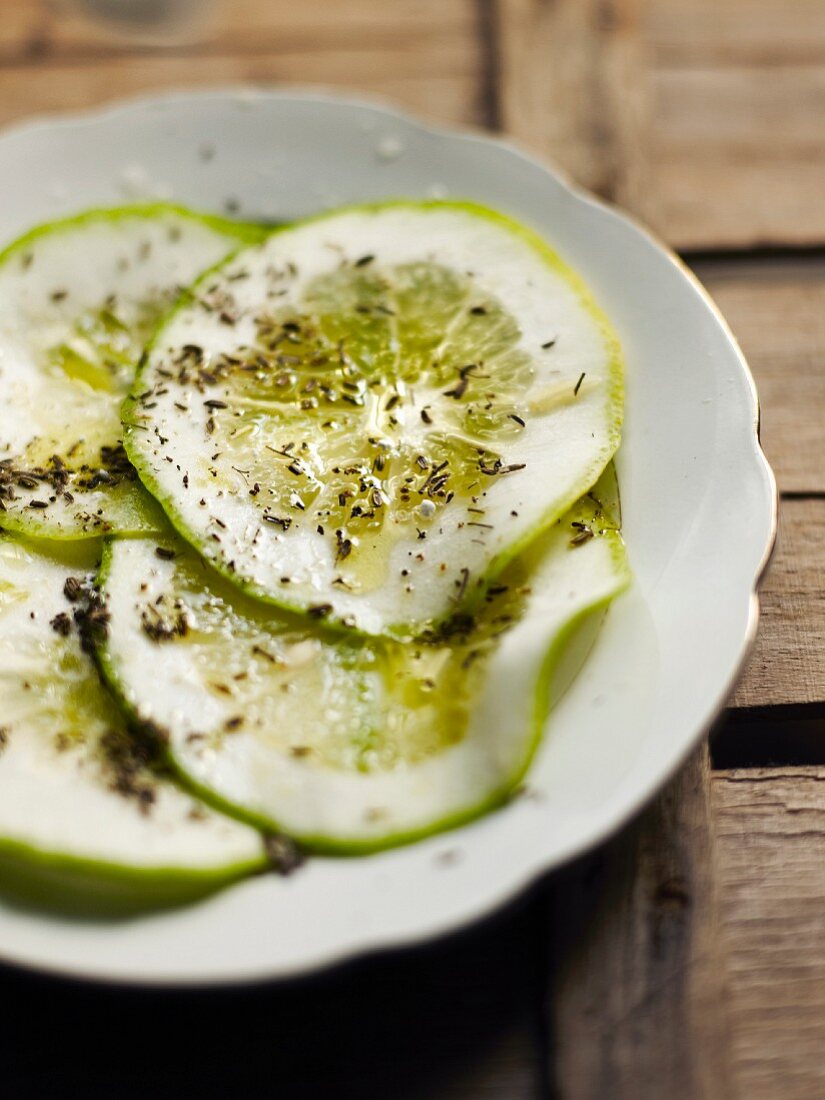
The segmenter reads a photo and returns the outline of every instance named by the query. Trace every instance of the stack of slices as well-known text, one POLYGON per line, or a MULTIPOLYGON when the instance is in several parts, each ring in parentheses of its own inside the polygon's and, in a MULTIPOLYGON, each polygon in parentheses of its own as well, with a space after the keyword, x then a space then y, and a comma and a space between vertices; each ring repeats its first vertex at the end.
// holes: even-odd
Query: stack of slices
POLYGON ((94 212, 34 230, 0 254, 0 887, 54 902, 169 904, 271 865, 289 871, 304 852, 365 853, 434 833, 503 803, 520 783, 539 742, 548 709, 576 668, 605 606, 628 582, 611 460, 620 436, 622 385, 619 344, 584 287, 539 238, 502 215, 462 202, 393 202, 341 210, 272 232, 160 204, 94 212))

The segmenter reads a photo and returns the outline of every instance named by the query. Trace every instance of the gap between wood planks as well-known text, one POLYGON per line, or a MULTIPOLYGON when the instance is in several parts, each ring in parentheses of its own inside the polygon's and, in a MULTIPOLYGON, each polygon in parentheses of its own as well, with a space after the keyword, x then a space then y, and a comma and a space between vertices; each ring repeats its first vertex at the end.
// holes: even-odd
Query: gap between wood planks
POLYGON ((697 249, 687 248, 680 250, 680 256, 689 267, 717 264, 726 265, 739 261, 749 265, 776 262, 800 261, 805 262, 817 261, 825 262, 825 245, 818 243, 810 244, 748 246, 708 249, 697 249))
POLYGON ((825 703, 810 704, 794 704, 747 708, 729 711, 712 734, 710 744, 712 765, 715 770, 779 768, 786 766, 825 766, 825 703))
MULTIPOLYGON (((648 4, 641 0, 497 0, 497 120, 524 144, 562 163, 578 180, 634 208, 678 244, 727 315, 749 358, 763 398, 763 440, 785 490, 783 534, 763 591, 761 634, 727 717, 713 733, 714 774, 704 747, 639 818, 605 846, 549 879, 544 900, 548 985, 542 1007, 547 1035, 547 1094, 565 1100, 728 1100, 732 1097, 811 1098, 825 1095, 819 1064, 825 1033, 820 1005, 804 987, 803 970, 790 973, 795 943, 818 944, 812 967, 820 978, 825 869, 819 852, 816 787, 825 774, 796 765, 819 762, 825 690, 821 640, 825 635, 821 546, 825 545, 825 463, 821 430, 825 409, 821 356, 825 269, 821 225, 799 217, 807 185, 819 171, 820 147, 803 150, 792 121, 808 117, 799 107, 820 76, 789 67, 768 79, 759 68, 771 47, 783 42, 766 3, 725 14, 717 4, 648 4), (769 129, 782 150, 766 157, 764 133, 769 129), (727 68, 731 50, 747 65, 727 68), (798 283, 790 266, 806 268, 798 283), (777 1012, 777 984, 785 1007, 777 1012)), ((789 32, 795 20, 785 11, 783 25, 789 32)))
POLYGON ((790 250, 779 256, 738 251, 687 254, 740 338, 766 402, 763 438, 783 484, 794 486, 783 495, 779 546, 762 588, 762 621, 757 643, 728 710, 712 732, 710 756, 704 745, 640 817, 607 844, 550 878, 544 891, 548 983, 541 1009, 546 1028, 547 1094, 561 1100, 661 1100, 727 1100, 731 1098, 809 1100, 825 1095, 821 1055, 825 1034, 825 1018, 815 984, 825 976, 820 947, 825 933, 825 826, 821 825, 825 754, 825 581, 822 552, 825 541, 825 457, 821 430, 825 401, 821 364, 825 255, 790 250), (807 945, 808 957, 792 962, 798 943, 807 945))
POLYGON ((563 166, 574 178, 634 211, 669 241, 681 247, 706 248, 801 244, 825 240, 825 207, 820 201, 825 161, 819 121, 823 91, 822 48, 825 36, 822 5, 808 0, 785 0, 780 9, 770 0, 626 0, 495 0, 498 31, 499 112, 502 127, 531 149, 563 166))
POLYGON ((825 544, 825 498, 822 493, 794 494, 783 497, 780 506, 780 530, 776 552, 760 591, 761 621, 755 644, 731 699, 731 706, 710 735, 713 766, 719 768, 747 768, 773 766, 825 764, 825 646, 825 566, 822 549, 825 544))
POLYGON ((718 726, 712 740, 713 762, 724 767, 823 763, 816 724, 825 712, 825 561, 821 552, 825 542, 825 376, 822 369, 822 349, 825 344, 825 257, 818 249, 756 252, 683 253, 729 321, 751 365, 762 402, 762 441, 782 491, 779 538, 773 560, 761 587, 761 623, 754 649, 732 698, 729 718, 718 726))
POLYGON ((545 885, 544 910, 548 980, 542 1009, 547 1029, 548 1096, 560 1100, 817 1100, 825 1093, 825 962, 821 948, 825 931, 825 810, 825 767, 730 769, 710 773, 704 747, 639 818, 604 846, 553 876, 545 885))

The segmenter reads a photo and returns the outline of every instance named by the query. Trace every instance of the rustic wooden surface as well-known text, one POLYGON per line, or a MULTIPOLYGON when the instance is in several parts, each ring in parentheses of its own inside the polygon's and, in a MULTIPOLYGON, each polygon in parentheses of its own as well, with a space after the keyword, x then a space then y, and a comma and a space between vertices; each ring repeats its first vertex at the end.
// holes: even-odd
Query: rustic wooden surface
POLYGON ((813 0, 600 0, 495 0, 498 30, 501 122, 527 145, 560 161, 576 177, 636 211, 678 248, 743 248, 761 244, 806 245, 821 239, 825 230, 825 206, 819 198, 825 178, 825 153, 820 124, 825 94, 825 8, 813 0))
POLYGON ((81 0, 6 0, 0 20, 0 123, 41 111, 79 107, 145 89, 241 81, 318 84, 390 97, 430 118, 503 130, 577 179, 637 213, 684 253, 719 301, 753 366, 763 401, 763 438, 784 495, 779 548, 765 585, 762 629, 751 662, 712 741, 638 820, 605 847, 543 883, 515 908, 465 935, 403 956, 381 958, 295 986, 208 995, 101 992, 10 973, 0 975, 9 1020, 1 1034, 5 1094, 14 1097, 171 1095, 397 1098, 612 1100, 817 1099, 825 1095, 825 265, 825 12, 821 0, 285 0, 216 0, 204 25, 164 45, 122 37, 83 15, 81 0))
POLYGON ((724 946, 720 934, 720 904, 714 828, 710 805, 708 753, 704 746, 654 804, 629 828, 598 852, 558 875, 550 885, 552 921, 550 981, 553 1046, 551 1054, 557 1094, 591 1099, 659 1094, 666 1082, 669 1095, 725 1100, 734 1094, 724 946))

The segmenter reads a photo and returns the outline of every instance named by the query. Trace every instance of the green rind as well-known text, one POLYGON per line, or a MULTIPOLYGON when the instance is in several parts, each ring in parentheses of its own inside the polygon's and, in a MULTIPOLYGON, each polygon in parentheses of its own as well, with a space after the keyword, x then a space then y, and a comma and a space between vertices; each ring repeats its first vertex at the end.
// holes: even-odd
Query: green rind
POLYGON ((83 916, 127 915, 145 910, 175 906, 194 901, 252 874, 264 871, 268 865, 262 849, 261 859, 215 868, 196 870, 189 867, 167 866, 144 868, 81 858, 0 837, 0 893, 16 904, 43 906, 83 916))
MULTIPOLYGON (((124 916, 142 911, 192 902, 247 876, 267 870, 270 865, 262 846, 259 858, 205 868, 167 864, 144 867, 84 857, 22 841, 0 834, 0 897, 14 904, 49 908, 80 916, 124 916)), ((14 541, 59 558, 67 570, 84 570, 94 563, 95 555, 88 539, 62 540, 42 540, 30 535, 14 536, 14 541)))
POLYGON ((217 232, 236 237, 242 242, 250 244, 267 238, 272 232, 270 227, 263 227, 254 223, 236 221, 213 214, 195 211, 178 204, 164 201, 154 201, 110 207, 97 207, 35 226, 0 250, 0 265, 19 252, 23 251, 36 241, 57 231, 79 227, 95 221, 113 221, 134 216, 149 217, 165 214, 173 214, 192 221, 207 225, 217 232))
MULTIPOLYGON (((480 600, 502 571, 594 485, 610 462, 621 441, 624 389, 624 358, 618 336, 582 278, 533 230, 505 214, 470 200, 416 200, 400 198, 344 206, 277 227, 262 239, 267 240, 285 231, 324 220, 342 213, 400 208, 462 210, 500 225, 527 242, 574 290, 581 305, 596 321, 609 355, 611 428, 608 453, 568 493, 552 502, 533 527, 490 562, 472 599, 480 600)), ((124 447, 143 484, 159 503, 175 530, 200 553, 202 543, 158 485, 147 465, 131 445, 130 424, 124 419, 124 447)), ((234 259, 233 254, 205 271, 170 309, 147 344, 136 372, 132 393, 123 402, 122 417, 133 407, 152 351, 164 327, 189 300, 203 282, 234 259)), ((301 616, 307 616, 307 608, 276 595, 269 590, 239 577, 219 559, 208 557, 209 564, 227 580, 250 596, 279 609, 301 616)), ((329 619, 326 624, 329 629, 361 637, 375 636, 364 630, 329 619)), ((409 637, 408 625, 404 622, 390 626, 383 632, 387 637, 409 637)), ((455 613, 454 607, 444 618, 455 613)))
MULTIPOLYGON (((35 515, 29 520, 26 513, 2 511, 0 515, 0 528, 24 537, 45 540, 58 543, 85 542, 103 537, 107 532, 96 529, 77 531, 58 530, 44 523, 38 523, 35 515)), ((156 499, 140 483, 135 484, 135 497, 137 517, 135 523, 127 526, 117 525, 117 534, 125 537, 146 536, 160 532, 166 525, 166 519, 162 509, 156 499)))
MULTIPOLYGON (((367 840, 348 840, 317 834, 288 834, 306 850, 321 855, 353 857, 367 855, 406 845, 467 824, 507 803, 526 775, 541 743, 546 720, 557 699, 552 697, 551 686, 562 659, 581 631, 594 627, 588 650, 595 639, 597 626, 610 603, 630 585, 631 575, 620 533, 610 531, 601 536, 609 541, 616 570, 616 583, 612 592, 581 609, 550 639, 534 689, 531 728, 524 755, 511 775, 475 805, 446 815, 421 828, 391 833, 379 838, 367 840)), ((182 766, 168 744, 162 744, 164 758, 184 788, 218 811, 268 833, 286 833, 284 825, 275 818, 255 813, 218 795, 211 789, 195 781, 182 766)), ((108 643, 104 641, 98 647, 95 655, 103 679, 131 724, 139 729, 141 721, 122 691, 114 662, 110 659, 108 643)), ((97 581, 104 591, 111 560, 112 539, 106 539, 97 581)))
MULTIPOLYGON (((220 263, 226 262, 239 249, 261 241, 271 235, 273 229, 248 222, 236 221, 210 213, 195 211, 178 204, 164 201, 154 201, 111 207, 98 207, 36 226, 4 247, 0 252, 0 265, 24 252, 39 240, 55 233, 99 222, 115 222, 132 217, 152 218, 160 215, 169 214, 210 227, 219 233, 237 240, 238 248, 233 250, 227 241, 229 253, 220 263)), ((25 512, 0 512, 0 527, 24 535, 64 542, 100 538, 101 530, 68 531, 55 529, 33 514, 29 517, 25 512)), ((135 493, 136 512, 140 513, 132 525, 117 528, 118 534, 127 535, 151 534, 163 529, 163 511, 150 493, 135 493)), ((177 300, 162 316, 158 324, 159 329, 178 306, 177 300)))

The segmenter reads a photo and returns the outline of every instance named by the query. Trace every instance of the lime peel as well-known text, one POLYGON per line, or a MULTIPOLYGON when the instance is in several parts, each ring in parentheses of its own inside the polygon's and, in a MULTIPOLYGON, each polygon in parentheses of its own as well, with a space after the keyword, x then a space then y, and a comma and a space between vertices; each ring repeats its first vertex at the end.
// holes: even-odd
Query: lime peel
POLYGON ((253 829, 224 818, 152 770, 100 680, 92 658, 83 649, 73 620, 79 590, 66 583, 69 576, 82 585, 92 582, 100 542, 48 543, 8 536, 0 540, 0 616, 0 679, 4 701, 0 742, 0 875, 5 892, 30 899, 95 909, 119 906, 171 904, 196 896, 267 866, 262 839, 253 829), (7 598, 19 591, 24 599, 7 598))
POLYGON ((400 201, 348 208, 275 232, 265 244, 238 254, 196 285, 189 302, 173 313, 150 345, 126 411, 125 446, 141 477, 179 531, 225 576, 259 599, 360 633, 410 636, 445 618, 494 580, 501 569, 594 483, 619 444, 622 401, 622 360, 617 338, 579 279, 530 229, 472 203, 400 201), (546 402, 547 388, 570 389, 569 398, 546 402), (426 499, 437 507, 422 514, 415 504, 426 499))
POLYGON ((194 571, 192 553, 171 535, 161 541, 162 556, 150 539, 109 540, 100 575, 111 626, 98 654, 104 675, 133 719, 162 730, 170 761, 193 790, 219 808, 266 829, 284 831, 312 850, 349 855, 383 849, 461 824, 506 800, 520 783, 540 743, 548 708, 555 703, 582 661, 604 609, 630 580, 623 545, 608 506, 598 493, 584 499, 507 570, 473 623, 449 636, 402 643, 387 639, 357 639, 316 632, 301 618, 271 616, 214 572, 194 571), (170 618, 162 638, 146 626, 149 607, 170 618))
POLYGON ((240 246, 261 238, 261 228, 189 211, 173 204, 153 203, 108 209, 97 209, 34 228, 0 252, 0 381, 5 399, 0 407, 0 503, 4 528, 43 537, 66 539, 94 537, 111 530, 131 532, 156 528, 160 511, 140 486, 122 448, 120 409, 148 335, 185 286, 206 267, 240 246))

